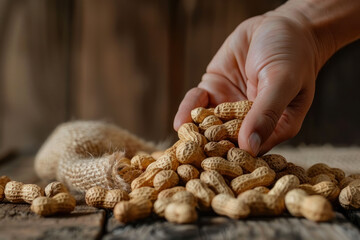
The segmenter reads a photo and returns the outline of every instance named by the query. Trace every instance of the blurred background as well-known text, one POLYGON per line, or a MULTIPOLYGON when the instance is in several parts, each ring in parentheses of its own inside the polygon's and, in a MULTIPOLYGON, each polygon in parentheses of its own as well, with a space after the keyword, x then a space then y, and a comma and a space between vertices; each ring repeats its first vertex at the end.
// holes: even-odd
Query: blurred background
MULTIPOLYGON (((225 39, 239 23, 248 18, 276 8, 285 1, 275 0, 108 0, 0 0, 0 149, 16 149, 23 152, 35 152, 54 128, 61 122, 77 119, 98 119, 112 122, 148 140, 161 141, 175 136, 172 126, 172 122, 180 102, 187 90, 197 85, 209 62, 225 39)), ((360 145, 360 93, 360 42, 357 41, 341 50, 329 60, 319 74, 315 99, 301 131, 295 138, 285 143, 291 145, 307 144, 360 145)))

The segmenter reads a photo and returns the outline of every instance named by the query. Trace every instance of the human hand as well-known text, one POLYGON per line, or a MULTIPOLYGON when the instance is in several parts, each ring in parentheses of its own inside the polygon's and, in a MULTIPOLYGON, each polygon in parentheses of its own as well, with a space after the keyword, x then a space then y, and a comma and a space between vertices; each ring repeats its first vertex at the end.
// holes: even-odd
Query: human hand
POLYGON ((319 50, 321 42, 308 27, 304 21, 288 16, 281 11, 274 11, 249 19, 240 24, 236 29, 226 40, 208 66, 198 87, 191 89, 185 96, 180 105, 174 121, 174 129, 178 129, 182 123, 191 121, 190 112, 195 107, 213 107, 223 102, 230 102, 242 100, 250 100, 254 102, 252 107, 242 124, 239 134, 238 141, 239 147, 246 150, 255 156, 266 152, 276 145, 294 136, 298 133, 313 100, 315 88, 315 79, 324 61, 321 56, 325 56, 319 50))

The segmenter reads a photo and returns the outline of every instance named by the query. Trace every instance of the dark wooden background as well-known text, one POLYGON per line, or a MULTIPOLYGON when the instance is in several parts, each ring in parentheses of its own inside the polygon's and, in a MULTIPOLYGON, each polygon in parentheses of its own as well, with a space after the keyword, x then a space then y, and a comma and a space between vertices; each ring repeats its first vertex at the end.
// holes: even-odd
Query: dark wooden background
MULTIPOLYGON (((179 104, 186 91, 198 83, 208 63, 227 36, 243 20, 275 8, 285 1, 278 0, 138 0, 134 1, 122 0, 0 0, 0 148, 5 149, 12 147, 24 151, 35 151, 57 124, 73 119, 99 119, 113 122, 148 140, 161 141, 173 136, 172 120, 179 104)), ((287 143, 295 145, 302 143, 315 144, 356 145, 360 144, 360 93, 360 42, 357 41, 337 53, 326 65, 319 76, 315 100, 299 135, 287 143)))

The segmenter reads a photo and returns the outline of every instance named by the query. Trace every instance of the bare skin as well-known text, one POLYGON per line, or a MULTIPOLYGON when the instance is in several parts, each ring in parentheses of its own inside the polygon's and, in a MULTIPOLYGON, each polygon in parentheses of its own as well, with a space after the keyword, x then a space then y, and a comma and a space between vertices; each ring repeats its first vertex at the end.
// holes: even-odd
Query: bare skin
POLYGON ((338 49, 360 37, 360 1, 352 0, 330 0, 326 1, 312 0, 291 0, 275 10, 249 19, 241 23, 225 41, 208 66, 198 86, 188 91, 180 105, 174 121, 174 129, 178 129, 182 123, 191 121, 190 112, 194 107, 212 107, 224 102, 229 102, 249 99, 255 103, 242 124, 238 139, 239 147, 246 150, 255 156, 263 154, 276 145, 296 135, 299 131, 313 100, 315 89, 315 81, 318 73, 323 65, 338 49))

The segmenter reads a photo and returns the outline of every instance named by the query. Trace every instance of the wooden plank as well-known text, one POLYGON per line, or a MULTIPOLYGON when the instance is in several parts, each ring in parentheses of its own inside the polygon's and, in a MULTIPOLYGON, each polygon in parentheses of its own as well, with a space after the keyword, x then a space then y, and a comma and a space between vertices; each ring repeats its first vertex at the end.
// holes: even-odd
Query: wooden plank
POLYGON ((30 205, 26 204, 20 204, 0 203, 0 224, 1 240, 24 239, 28 240, 33 239, 97 239, 101 236, 105 219, 105 212, 106 211, 86 206, 77 206, 71 214, 44 218, 36 215, 30 211, 30 205))
POLYGON ((110 218, 107 225, 107 230, 109 233, 105 235, 104 239, 108 240, 115 239, 142 239, 146 240, 159 239, 249 239, 322 239, 326 240, 345 239, 358 239, 360 231, 340 213, 336 213, 336 219, 328 223, 315 223, 302 218, 296 218, 286 215, 275 218, 252 218, 244 220, 233 220, 225 217, 208 215, 200 217, 197 223, 193 224, 179 225, 173 224, 157 218, 153 217, 132 224, 122 225, 116 222, 115 218, 110 218))

